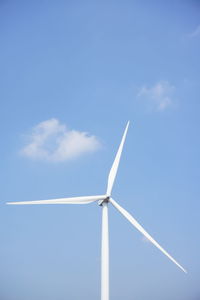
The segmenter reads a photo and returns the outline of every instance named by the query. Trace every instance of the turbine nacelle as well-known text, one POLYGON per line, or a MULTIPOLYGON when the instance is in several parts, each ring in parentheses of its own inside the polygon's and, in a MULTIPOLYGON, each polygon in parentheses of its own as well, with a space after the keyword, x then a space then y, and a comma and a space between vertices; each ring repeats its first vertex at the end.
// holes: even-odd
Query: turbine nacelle
POLYGON ((104 204, 102 203, 108 203, 110 200, 110 196, 106 196, 106 198, 102 200, 100 200, 98 201, 98 205, 101 206, 104 204))

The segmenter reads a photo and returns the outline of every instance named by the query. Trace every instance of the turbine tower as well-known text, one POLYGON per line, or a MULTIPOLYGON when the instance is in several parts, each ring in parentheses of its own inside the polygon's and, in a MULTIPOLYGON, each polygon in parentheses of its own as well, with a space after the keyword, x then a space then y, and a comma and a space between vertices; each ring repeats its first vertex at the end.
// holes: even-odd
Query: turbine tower
POLYGON ((129 126, 129 122, 128 122, 125 129, 120 145, 109 173, 108 180, 107 189, 106 194, 93 196, 76 197, 68 198, 64 198, 45 200, 28 201, 18 202, 7 202, 7 204, 12 205, 24 205, 47 204, 88 204, 93 202, 97 202, 102 208, 102 229, 101 252, 101 300, 109 300, 109 237, 108 214, 108 204, 112 204, 135 228, 139 231, 153 244, 175 264, 184 272, 187 273, 187 272, 168 252, 161 247, 159 243, 155 241, 151 235, 142 227, 130 213, 123 208, 115 201, 111 197, 112 190, 119 164, 121 155, 129 126))

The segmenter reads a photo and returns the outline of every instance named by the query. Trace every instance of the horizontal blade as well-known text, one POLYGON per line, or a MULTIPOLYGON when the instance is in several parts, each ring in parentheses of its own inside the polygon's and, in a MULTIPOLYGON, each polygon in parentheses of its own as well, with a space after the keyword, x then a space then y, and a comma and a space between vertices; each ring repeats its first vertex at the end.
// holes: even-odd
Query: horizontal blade
POLYGON ((90 196, 78 197, 66 198, 62 198, 46 200, 27 201, 17 202, 8 202, 5 204, 12 205, 26 205, 45 204, 88 204, 97 201, 102 200, 106 198, 106 195, 99 195, 95 196, 90 196))
POLYGON ((148 240, 152 243, 162 252, 173 262, 183 271, 186 273, 187 273, 187 271, 166 251, 152 238, 150 234, 147 233, 147 232, 128 212, 112 199, 110 199, 110 201, 113 205, 126 219, 142 233, 148 240))
POLYGON ((122 151, 128 129, 129 125, 129 120, 128 122, 125 129, 120 145, 114 161, 109 174, 108 180, 107 191, 107 195, 110 196, 112 191, 112 189, 115 179, 119 164, 122 151))

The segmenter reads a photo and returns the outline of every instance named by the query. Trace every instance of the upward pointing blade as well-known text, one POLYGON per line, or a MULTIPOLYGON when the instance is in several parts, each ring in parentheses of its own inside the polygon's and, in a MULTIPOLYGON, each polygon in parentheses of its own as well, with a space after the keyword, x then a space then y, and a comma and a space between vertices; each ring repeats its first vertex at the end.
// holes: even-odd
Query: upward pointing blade
POLYGON ((113 205, 127 220, 143 234, 148 240, 152 243, 162 252, 173 262, 184 272, 187 273, 187 272, 172 256, 166 251, 152 238, 150 234, 147 233, 147 232, 128 212, 112 199, 110 199, 110 201, 113 205))
POLYGON ((116 175, 118 168, 119 163, 125 140, 129 125, 129 120, 128 122, 125 129, 120 145, 114 161, 110 171, 108 179, 107 192, 107 196, 110 196, 111 194, 112 189, 116 175))

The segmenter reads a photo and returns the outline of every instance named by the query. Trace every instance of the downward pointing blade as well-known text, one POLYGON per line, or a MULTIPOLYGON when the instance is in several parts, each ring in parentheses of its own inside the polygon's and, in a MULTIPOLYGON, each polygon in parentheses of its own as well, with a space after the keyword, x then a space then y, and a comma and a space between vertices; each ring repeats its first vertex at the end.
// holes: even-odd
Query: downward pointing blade
POLYGON ((173 262, 184 272, 187 273, 187 272, 172 256, 166 251, 152 238, 150 234, 148 234, 146 230, 131 216, 128 212, 112 199, 110 199, 110 201, 113 205, 127 220, 143 234, 148 240, 152 243, 162 252, 173 262))
POLYGON ((99 195, 95 196, 86 196, 80 197, 64 198, 45 200, 27 201, 17 202, 8 202, 5 204, 12 205, 31 205, 50 204, 88 204, 97 201, 105 199, 106 195, 99 195))
POLYGON ((110 196, 111 194, 112 189, 116 175, 118 168, 122 151, 128 129, 129 125, 129 120, 128 122, 125 129, 120 145, 114 161, 109 174, 108 180, 107 191, 107 195, 110 196))

